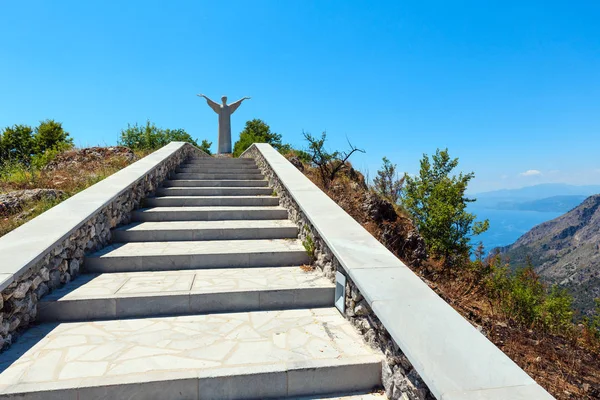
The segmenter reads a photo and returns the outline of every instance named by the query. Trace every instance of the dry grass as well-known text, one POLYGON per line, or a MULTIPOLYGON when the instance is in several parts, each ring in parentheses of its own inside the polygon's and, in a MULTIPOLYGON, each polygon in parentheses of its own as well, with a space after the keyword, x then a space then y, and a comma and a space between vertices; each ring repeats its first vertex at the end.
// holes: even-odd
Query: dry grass
POLYGON ((304 272, 308 273, 309 272, 313 272, 315 270, 315 266, 306 264, 304 264, 300 266, 300 269, 304 272))
MULTIPOLYGON (((91 186, 132 163, 131 161, 119 156, 115 156, 99 160, 83 161, 67 167, 49 171, 33 168, 26 168, 20 165, 13 165, 5 166, 0 174, 0 194, 18 190, 43 188, 48 189, 56 189, 65 192, 65 196, 57 200, 43 200, 27 202, 20 210, 16 210, 13 214, 0 218, 0 237, 13 230, 51 208, 67 198, 91 186)), ((143 157, 151 152, 148 151, 135 153, 136 159, 143 157)))

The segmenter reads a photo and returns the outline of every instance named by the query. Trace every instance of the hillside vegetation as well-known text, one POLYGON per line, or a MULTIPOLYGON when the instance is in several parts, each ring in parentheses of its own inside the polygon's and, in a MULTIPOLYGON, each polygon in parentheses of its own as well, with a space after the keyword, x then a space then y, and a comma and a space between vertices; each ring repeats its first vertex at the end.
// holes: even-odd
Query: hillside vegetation
POLYGON ((600 195, 594 195, 589 197, 578 206, 569 212, 553 220, 538 225, 522 236, 513 244, 501 249, 503 255, 514 265, 521 265, 530 264, 544 281, 566 288, 574 297, 574 304, 577 310, 586 315, 592 315, 595 308, 595 299, 600 297, 600 195))
POLYGON ((402 260, 436 292, 557 399, 600 399, 600 307, 582 323, 574 322, 573 298, 564 290, 543 283, 530 264, 516 270, 499 253, 485 259, 483 247, 471 249, 466 240, 487 229, 488 221, 477 221, 475 216, 466 212, 466 204, 473 201, 464 195, 473 174, 454 173, 459 161, 450 157, 447 150, 438 150, 433 157, 423 156, 420 174, 414 178, 398 174, 395 165, 386 158, 373 183, 367 182, 362 174, 354 169, 346 157, 355 149, 352 145, 348 151, 327 151, 325 134, 319 140, 305 133, 307 145, 305 150, 296 150, 283 146, 280 150, 289 160, 384 245, 402 260), (472 251, 475 255, 475 262, 468 257, 472 251))
POLYGON ((144 125, 130 124, 120 132, 119 146, 107 147, 74 148, 72 139, 61 123, 53 120, 42 121, 35 129, 26 125, 15 125, 4 128, 0 134, 0 237, 76 193, 96 183, 171 141, 184 141, 197 145, 210 155, 210 142, 203 140, 200 144, 182 129, 163 129, 148 121, 144 125))

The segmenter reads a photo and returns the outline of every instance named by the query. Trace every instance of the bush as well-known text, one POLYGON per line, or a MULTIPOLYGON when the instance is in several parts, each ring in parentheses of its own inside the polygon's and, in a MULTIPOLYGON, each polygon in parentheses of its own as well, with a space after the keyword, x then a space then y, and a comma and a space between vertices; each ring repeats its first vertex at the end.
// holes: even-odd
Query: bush
POLYGON ((72 147, 74 141, 69 137, 69 133, 64 130, 61 123, 50 119, 43 121, 41 121, 38 127, 35 129, 34 142, 35 153, 38 155, 42 154, 47 150, 59 147, 66 149, 72 147))
MULTIPOLYGON (((14 166, 14 163, 21 164, 22 167, 28 167, 33 158, 36 158, 38 164, 40 159, 47 151, 52 150, 55 154, 57 149, 65 150, 72 147, 73 144, 68 132, 64 131, 60 122, 49 119, 41 122, 35 131, 29 126, 25 125, 14 125, 11 127, 6 127, 0 135, 0 165, 5 165, 9 163, 14 166)), ((10 167, 2 167, 6 169, 10 167)))
POLYGON ((528 328, 537 328, 547 332, 558 333, 567 333, 573 326, 573 298, 563 289, 553 286, 548 290, 540 280, 531 264, 511 272, 508 263, 503 263, 498 253, 485 263, 486 287, 490 297, 496 301, 505 315, 517 323, 528 328))
POLYGON ((543 326, 548 330, 555 333, 564 332, 568 331, 572 327, 573 313, 573 297, 564 289, 553 286, 541 306, 541 316, 543 326))
POLYGON ((198 147, 198 143, 183 129, 163 129, 159 128, 153 123, 147 121, 145 126, 139 126, 137 123, 133 126, 129 124, 127 128, 121 131, 121 136, 119 141, 119 145, 125 146, 135 150, 156 150, 166 145, 172 141, 178 141, 187 142, 198 147))
POLYGON ((205 139, 201 141, 200 149, 209 155, 213 154, 212 153, 210 149, 212 142, 207 142, 209 141, 205 139))
POLYGON ((383 157, 383 168, 377 171, 377 177, 374 178, 373 183, 373 189, 381 196, 389 201, 393 204, 397 204, 400 198, 402 187, 405 179, 404 177, 400 178, 396 171, 396 165, 391 163, 386 157, 383 157))
POLYGON ((531 327, 536 324, 540 324, 541 307, 544 301, 544 288, 532 267, 528 266, 517 270, 513 277, 509 279, 509 293, 504 300, 505 306, 512 316, 519 322, 524 325, 531 327))
POLYGON ((31 166, 38 169, 41 169, 56 158, 60 154, 72 148, 72 144, 63 142, 55 145, 51 148, 46 149, 43 153, 39 154, 34 154, 31 159, 31 166))
POLYGON ((26 125, 14 125, 11 127, 5 127, 0 137, 0 163, 5 165, 6 161, 28 163, 34 151, 35 145, 33 135, 33 131, 31 127, 26 125))
POLYGON ((281 135, 270 131, 270 126, 260 119, 254 119, 246 122, 245 127, 240 134, 238 141, 235 142, 233 150, 233 156, 238 157, 248 148, 254 143, 268 143, 278 150, 282 147, 281 139, 281 135))
POLYGON ((464 196, 469 182, 474 177, 473 173, 454 175, 450 175, 458 164, 458 159, 451 159, 447 149, 441 151, 438 149, 430 162, 428 155, 424 154, 420 164, 420 172, 418 176, 412 177, 407 175, 402 193, 402 201, 403 205, 413 218, 431 253, 437 258, 444 258, 449 266, 463 264, 464 259, 468 259, 470 248, 470 236, 479 234, 488 229, 489 224, 488 220, 481 222, 475 222, 475 215, 466 211, 467 203, 475 201, 464 196))

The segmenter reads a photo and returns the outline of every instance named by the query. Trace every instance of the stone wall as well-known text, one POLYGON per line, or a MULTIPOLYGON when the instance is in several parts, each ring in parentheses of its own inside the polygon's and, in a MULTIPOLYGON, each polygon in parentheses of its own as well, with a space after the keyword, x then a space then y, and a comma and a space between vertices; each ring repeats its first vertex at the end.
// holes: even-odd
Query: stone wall
POLYGON ((335 272, 339 271, 346 276, 346 302, 345 316, 357 329, 367 343, 373 347, 380 349, 385 357, 382 367, 382 379, 387 397, 391 400, 400 399, 421 400, 434 398, 428 388, 377 317, 341 265, 285 187, 256 147, 252 146, 241 156, 254 158, 258 166, 280 198, 280 204, 288 210, 289 219, 299 226, 299 237, 311 255, 314 265, 322 271, 323 275, 335 282, 335 272))
POLYGON ((85 220, 65 239, 55 243, 37 263, 30 267, 1 292, 0 301, 0 349, 9 346, 18 334, 36 319, 37 311, 37 303, 44 295, 74 279, 83 267, 84 254, 101 249, 111 241, 111 229, 117 226, 130 223, 130 212, 139 206, 143 198, 153 193, 175 168, 191 155, 208 156, 192 145, 185 145, 160 163, 109 203, 85 220))

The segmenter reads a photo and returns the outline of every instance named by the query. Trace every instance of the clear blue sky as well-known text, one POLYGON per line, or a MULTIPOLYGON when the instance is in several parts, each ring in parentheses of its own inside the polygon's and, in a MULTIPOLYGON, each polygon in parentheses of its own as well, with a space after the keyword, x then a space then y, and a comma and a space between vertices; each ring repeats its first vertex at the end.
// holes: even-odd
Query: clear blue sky
POLYGON ((377 1, 58 1, 0 0, 0 127, 20 123, 35 125, 40 119, 53 118, 62 121, 79 146, 116 143, 120 130, 130 123, 151 120, 164 128, 184 128, 195 137, 216 142, 217 117, 196 94, 201 92, 217 100, 224 93, 233 101, 244 96, 253 96, 232 117, 234 141, 247 119, 262 118, 288 142, 302 147, 302 130, 317 134, 327 130, 331 148, 344 148, 347 138, 368 153, 353 157, 356 167, 373 175, 385 155, 403 171, 416 173, 421 156, 443 146, 461 159, 461 170, 476 172, 473 191, 524 186, 544 182, 600 184, 600 2, 513 1, 431 2, 377 1))

